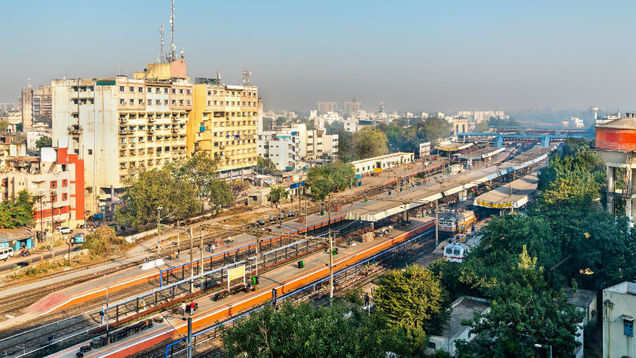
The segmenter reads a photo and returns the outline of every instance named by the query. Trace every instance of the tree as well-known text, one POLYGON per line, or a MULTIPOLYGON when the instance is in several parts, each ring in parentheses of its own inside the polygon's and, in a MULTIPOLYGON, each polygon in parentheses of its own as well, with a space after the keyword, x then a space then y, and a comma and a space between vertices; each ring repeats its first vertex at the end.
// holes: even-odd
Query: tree
POLYGON ((262 174, 275 175, 280 174, 280 170, 277 169, 275 163, 268 158, 264 158, 259 156, 257 159, 257 163, 256 168, 257 173, 262 174))
POLYGON ((433 141, 442 138, 448 137, 450 134, 450 124, 444 119, 437 118, 433 118, 422 121, 417 128, 417 136, 420 140, 425 141, 433 141))
POLYGON ((445 301, 442 287, 439 278, 429 270, 415 265, 411 265, 402 270, 392 270, 380 279, 379 285, 375 292, 374 297, 377 312, 386 318, 388 327, 399 327, 427 332, 440 330, 446 320, 446 313, 444 307, 445 301))
POLYGON ((20 227, 29 226, 33 224, 33 199, 25 190, 18 192, 18 198, 13 201, 7 201, 0 203, 0 228, 9 229, 20 227))
POLYGON ((288 190, 285 187, 281 186, 275 186, 270 189, 270 201, 275 204, 279 203, 282 200, 287 198, 289 193, 288 194, 288 190))
POLYGON ((115 253, 119 253, 129 245, 125 240, 116 236, 115 232, 110 226, 102 225, 93 232, 87 235, 85 243, 83 245, 83 249, 88 249, 91 255, 94 256, 105 257, 115 253))
POLYGON ((51 147, 52 145, 52 140, 50 137, 46 136, 42 136, 36 141, 36 145, 37 149, 39 149, 43 147, 51 147))
POLYGON ((353 137, 353 144, 354 152, 357 158, 363 159, 377 156, 385 154, 388 152, 387 141, 386 135, 380 130, 371 128, 365 128, 355 133, 353 137))
POLYGON ((283 117, 278 117, 276 120, 276 125, 278 126, 282 126, 287 120, 287 118, 283 117))
POLYGON ((458 357, 536 357, 535 344, 552 345, 554 357, 566 357, 571 355, 578 343, 575 340, 578 325, 582 319, 582 313, 578 312, 573 305, 569 304, 565 293, 548 288, 543 278, 543 269, 536 266, 536 258, 532 258, 527 252, 524 247, 517 264, 510 269, 514 279, 501 285, 491 304, 491 311, 485 314, 476 314, 470 325, 472 334, 477 334, 476 338, 470 342, 461 342, 457 343, 458 357))
POLYGON ((315 167, 311 168, 307 174, 307 181, 311 188, 311 193, 315 201, 316 200, 324 200, 329 193, 344 190, 353 184, 355 176, 355 170, 351 164, 336 161, 325 166, 315 167))
POLYGON ((139 230, 147 229, 156 225, 157 221, 158 208, 161 207, 160 213, 162 218, 167 218, 173 220, 183 219, 201 211, 201 205, 198 199, 199 190, 193 180, 184 180, 174 176, 172 168, 165 167, 161 169, 154 169, 147 171, 142 171, 130 182, 123 199, 123 206, 116 210, 116 220, 121 225, 139 230))
POLYGON ((337 302, 331 307, 323 307, 315 308, 308 304, 300 304, 284 303, 278 311, 269 306, 253 314, 248 318, 237 323, 223 332, 223 343, 228 357, 245 357, 249 358, 264 357, 385 357, 381 333, 373 319, 354 305, 345 305, 337 302))

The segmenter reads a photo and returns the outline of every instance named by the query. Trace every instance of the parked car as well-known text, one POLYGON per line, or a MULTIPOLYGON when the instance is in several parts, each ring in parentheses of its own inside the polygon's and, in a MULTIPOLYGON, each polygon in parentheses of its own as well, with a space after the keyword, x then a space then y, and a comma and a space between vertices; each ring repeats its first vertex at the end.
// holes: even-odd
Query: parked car
POLYGON ((289 211, 288 213, 288 217, 295 217, 296 215, 297 214, 293 211, 289 211))
POLYGON ((256 223, 261 226, 264 226, 266 222, 265 221, 265 220, 261 218, 257 220, 256 223))
POLYGON ((13 257, 14 253, 13 250, 13 248, 9 247, 3 247, 5 248, 0 248, 0 260, 2 260, 7 261, 9 257, 13 257))
POLYGON ((59 227, 58 230, 60 233, 65 234, 70 234, 74 231, 71 228, 67 227, 59 227))

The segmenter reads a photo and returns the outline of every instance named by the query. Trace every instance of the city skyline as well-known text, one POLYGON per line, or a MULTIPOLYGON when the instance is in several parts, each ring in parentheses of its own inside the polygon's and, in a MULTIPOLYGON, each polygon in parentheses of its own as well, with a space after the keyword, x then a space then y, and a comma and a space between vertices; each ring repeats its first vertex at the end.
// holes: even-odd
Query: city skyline
MULTIPOLYGON (((636 74, 629 60, 634 50, 625 45, 635 26, 627 16, 630 5, 583 2, 552 4, 544 2, 523 5, 492 2, 476 6, 466 1, 450 5, 405 2, 398 8, 390 4, 361 2, 306 4, 283 1, 275 3, 176 1, 177 52, 184 48, 190 76, 212 76, 219 70, 227 82, 238 82, 245 68, 253 73, 252 81, 261 88, 266 109, 306 110, 319 101, 345 101, 357 96, 365 109, 375 109, 380 102, 385 102, 388 110, 420 110, 499 109, 509 111, 549 108, 585 108, 592 105, 630 110, 633 106, 631 83, 636 79, 636 74)), ((122 1, 94 4, 89 8, 78 2, 52 3, 41 1, 0 4, 6 53, 1 60, 3 84, 0 88, 0 102, 15 102, 29 79, 35 87, 57 78, 112 76, 118 73, 131 75, 159 57, 159 25, 168 26, 170 1, 126 3, 122 1)))

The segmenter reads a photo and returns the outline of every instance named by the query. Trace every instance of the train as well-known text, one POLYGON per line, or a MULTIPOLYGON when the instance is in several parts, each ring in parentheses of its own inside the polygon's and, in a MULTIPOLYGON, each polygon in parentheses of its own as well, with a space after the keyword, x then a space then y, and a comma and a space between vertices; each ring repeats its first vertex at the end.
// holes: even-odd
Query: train
POLYGON ((451 234, 460 233, 464 233, 468 231, 471 227, 477 220, 475 213, 471 210, 452 210, 443 212, 439 216, 439 231, 446 232, 451 234))

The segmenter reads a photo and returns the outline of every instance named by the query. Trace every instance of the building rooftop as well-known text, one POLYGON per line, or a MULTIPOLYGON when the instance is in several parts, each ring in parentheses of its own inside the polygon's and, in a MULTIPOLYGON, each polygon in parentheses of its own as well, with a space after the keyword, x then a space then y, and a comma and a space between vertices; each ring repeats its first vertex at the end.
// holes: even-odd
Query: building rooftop
POLYGON ((32 232, 29 228, 23 227, 18 228, 10 229, 0 229, 0 242, 4 243, 13 241, 17 240, 21 240, 28 239, 34 237, 32 232))
POLYGON ((395 152, 397 153, 392 153, 374 157, 370 158, 363 159, 351 162, 351 164, 355 166, 357 164, 366 163, 364 162, 374 161, 392 158, 398 157, 406 155, 413 155, 413 153, 399 152, 395 152))
POLYGON ((488 300, 480 298, 468 296, 462 296, 453 302, 451 306, 451 313, 449 322, 442 333, 442 336, 450 338, 456 337, 469 327, 461 323, 464 321, 469 321, 473 319, 475 313, 484 313, 489 309, 490 305, 488 300))
POLYGON ((587 307, 593 302, 596 297, 596 292, 589 290, 581 289, 577 289, 575 292, 571 289, 566 289, 566 293, 568 296, 568 303, 569 303, 577 307, 587 307))
POLYGON ((627 281, 618 284, 607 288, 605 290, 607 291, 625 294, 636 295, 636 283, 627 281))

